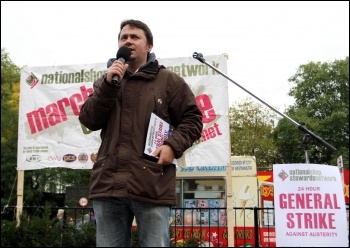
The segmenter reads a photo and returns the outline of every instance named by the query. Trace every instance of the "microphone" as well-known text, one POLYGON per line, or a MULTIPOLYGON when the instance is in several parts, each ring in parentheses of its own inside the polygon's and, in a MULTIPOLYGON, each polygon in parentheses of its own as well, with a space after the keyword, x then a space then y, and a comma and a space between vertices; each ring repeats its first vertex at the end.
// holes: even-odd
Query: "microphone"
MULTIPOLYGON (((131 55, 131 51, 128 47, 122 46, 124 47, 120 47, 116 55, 116 59, 120 61, 124 64, 128 61, 131 55)), ((118 75, 114 75, 112 79, 112 83, 115 84, 117 84, 119 82, 119 78, 118 75)), ((107 68, 116 60, 114 59, 110 59, 107 64, 107 68)))

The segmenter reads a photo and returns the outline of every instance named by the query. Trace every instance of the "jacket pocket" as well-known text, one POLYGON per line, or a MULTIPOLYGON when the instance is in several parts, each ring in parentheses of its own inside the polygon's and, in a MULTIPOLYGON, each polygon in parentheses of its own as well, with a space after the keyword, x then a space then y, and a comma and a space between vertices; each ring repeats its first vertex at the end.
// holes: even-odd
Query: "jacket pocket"
POLYGON ((93 164, 93 166, 90 179, 90 193, 101 193, 101 192, 105 193, 113 189, 114 183, 114 177, 117 170, 116 171, 115 163, 116 162, 114 157, 112 156, 107 155, 100 158, 93 164))
POLYGON ((175 188, 176 172, 175 165, 171 165, 163 166, 149 160, 143 159, 139 159, 139 163, 130 166, 130 171, 131 173, 128 188, 129 193, 135 195, 142 197, 153 199, 163 200, 167 200, 174 199, 175 195, 175 188))

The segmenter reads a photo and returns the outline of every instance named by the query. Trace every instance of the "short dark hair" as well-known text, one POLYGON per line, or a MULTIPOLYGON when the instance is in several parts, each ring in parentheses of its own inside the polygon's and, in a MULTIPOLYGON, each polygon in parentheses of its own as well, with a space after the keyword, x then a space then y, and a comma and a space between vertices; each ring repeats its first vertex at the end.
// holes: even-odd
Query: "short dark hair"
POLYGON ((132 27, 135 27, 143 30, 145 34, 147 40, 147 44, 154 46, 153 45, 153 37, 152 33, 150 29, 146 24, 141 21, 132 19, 128 19, 121 22, 120 27, 120 31, 118 37, 118 41, 120 38, 120 33, 124 26, 129 25, 132 27))

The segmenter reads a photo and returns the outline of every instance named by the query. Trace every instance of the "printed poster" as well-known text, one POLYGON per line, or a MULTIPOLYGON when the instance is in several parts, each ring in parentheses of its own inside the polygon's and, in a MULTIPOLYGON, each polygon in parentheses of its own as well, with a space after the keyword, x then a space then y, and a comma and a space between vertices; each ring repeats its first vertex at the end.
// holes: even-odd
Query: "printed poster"
POLYGON ((276 234, 276 247, 348 247, 348 235, 346 209, 341 176, 338 167, 334 166, 318 164, 275 164, 273 167, 274 189, 275 226, 276 234))

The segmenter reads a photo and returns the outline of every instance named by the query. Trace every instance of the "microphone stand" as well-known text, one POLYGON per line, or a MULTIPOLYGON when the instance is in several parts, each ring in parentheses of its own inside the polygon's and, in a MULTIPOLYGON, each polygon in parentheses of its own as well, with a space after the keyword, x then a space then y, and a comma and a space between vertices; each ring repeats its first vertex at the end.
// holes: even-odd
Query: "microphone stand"
POLYGON ((194 51, 193 58, 194 58, 205 64, 217 72, 243 90, 261 102, 280 115, 285 118, 298 127, 299 130, 304 132, 305 133, 302 144, 304 147, 306 159, 306 163, 309 163, 308 148, 309 141, 313 138, 315 140, 322 144, 326 147, 332 151, 336 151, 337 149, 309 130, 302 124, 300 124, 288 116, 282 113, 265 102, 258 97, 253 94, 237 83, 231 79, 222 72, 210 64, 206 62, 207 61, 203 58, 203 54, 195 52, 194 51))
POLYGON ((310 135, 306 133, 303 137, 303 139, 301 145, 299 147, 302 145, 304 146, 305 156, 306 162, 308 165, 309 161, 309 157, 308 153, 309 149, 309 143, 311 140, 311 139, 310 135))

